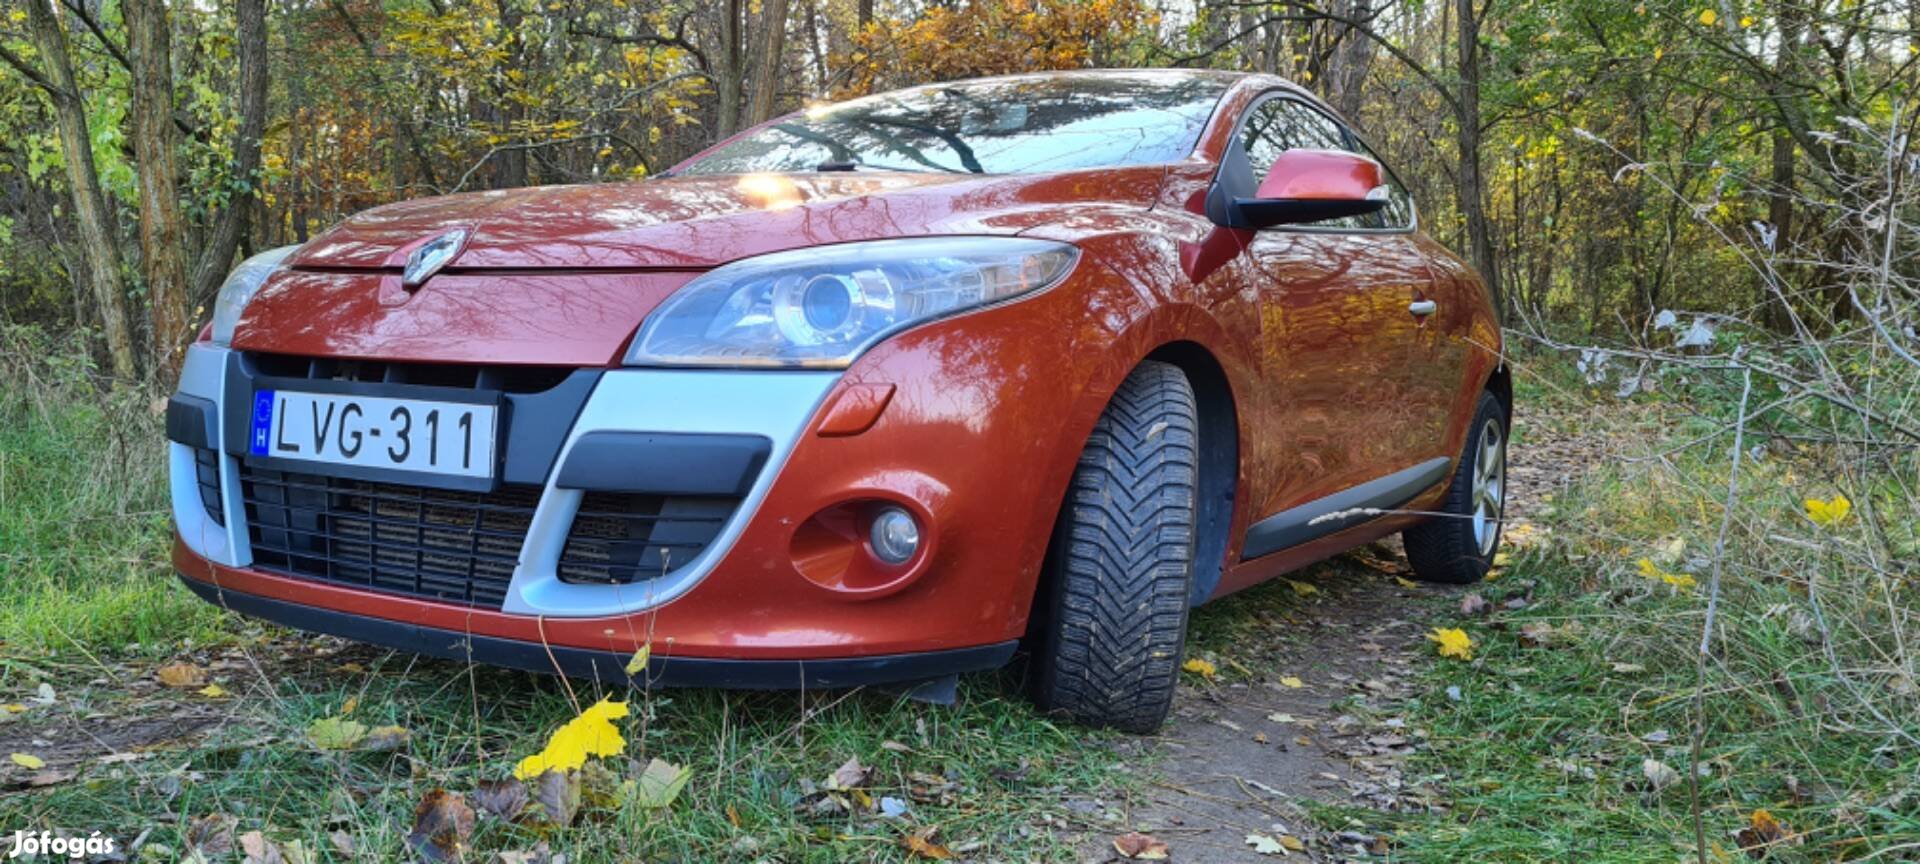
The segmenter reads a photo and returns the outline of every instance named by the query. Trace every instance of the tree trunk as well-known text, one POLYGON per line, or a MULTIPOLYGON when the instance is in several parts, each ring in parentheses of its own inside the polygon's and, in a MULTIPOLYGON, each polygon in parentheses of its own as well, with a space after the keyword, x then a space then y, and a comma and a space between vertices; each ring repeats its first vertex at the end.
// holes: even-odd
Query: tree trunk
POLYGON ((74 79, 65 33, 48 0, 27 0, 31 27, 56 114, 57 129, 78 225, 79 259, 105 333, 114 376, 126 382, 138 376, 122 274, 122 261, 114 229, 113 216, 108 210, 93 157, 85 107, 74 79))
MULTIPOLYGON (((1339 40, 1332 50, 1325 87, 1333 106, 1351 122, 1357 122, 1362 103, 1363 85, 1376 52, 1376 46, 1373 40, 1344 25, 1330 24, 1339 40)), ((1372 16, 1372 0, 1346 0, 1340 8, 1343 15, 1353 20, 1364 21, 1372 16)))
POLYGON ((261 140, 265 129, 267 109, 267 35, 263 0, 235 0, 237 31, 237 69, 239 124, 233 144, 232 179, 244 184, 247 191, 233 195, 220 211, 193 271, 193 300, 209 302, 234 263, 233 258, 247 227, 251 201, 254 197, 261 163, 261 140))
POLYGON ((721 16, 719 62, 714 71, 716 94, 716 112, 715 137, 722 140, 739 130, 741 92, 744 75, 744 61, 742 47, 742 0, 725 0, 718 5, 721 16))
MULTIPOLYGON (((525 68, 527 47, 520 30, 524 17, 516 5, 506 0, 497 0, 496 9, 503 36, 507 43, 507 60, 510 68, 525 68)), ((528 149, 516 147, 499 152, 496 157, 498 165, 494 188, 520 188, 530 184, 528 149)), ((524 131, 525 107, 501 87, 496 87, 493 91, 498 99, 495 111, 500 121, 501 133, 509 138, 519 138, 524 131)))
POLYGON ((782 55, 787 22, 788 0, 763 0, 761 24, 762 31, 758 66, 751 89, 748 125, 756 125, 774 117, 775 99, 784 67, 782 55))
POLYGON ((1505 303, 1485 206, 1480 154, 1481 140, 1479 100, 1480 56, 1478 49, 1479 20, 1475 13, 1472 0, 1456 0, 1458 92, 1456 126, 1460 165, 1457 175, 1457 197, 1466 221, 1470 258, 1484 280, 1504 317, 1505 303))
POLYGON ((182 215, 178 192, 172 116, 170 40, 166 9, 162 0, 124 0, 123 12, 129 37, 131 59, 133 140, 140 186, 140 239, 151 312, 151 375, 164 388, 170 388, 177 377, 184 347, 192 336, 182 215))

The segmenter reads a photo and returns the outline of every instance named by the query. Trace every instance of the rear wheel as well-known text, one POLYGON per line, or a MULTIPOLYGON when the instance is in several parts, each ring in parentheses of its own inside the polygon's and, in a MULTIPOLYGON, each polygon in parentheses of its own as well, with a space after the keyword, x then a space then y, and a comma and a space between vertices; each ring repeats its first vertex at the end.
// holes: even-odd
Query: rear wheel
POLYGON ((1034 696, 1040 706, 1083 723, 1142 733, 1157 730, 1170 710, 1179 671, 1187 621, 1196 517, 1197 409, 1191 384, 1177 366, 1148 360, 1129 375, 1097 423, 1080 458, 1058 525, 1035 653, 1034 696))
POLYGON ((1500 537, 1507 487, 1505 475, 1508 422, 1506 407, 1491 393, 1483 393, 1454 477, 1438 515, 1402 533, 1405 550, 1418 580, 1450 584, 1468 584, 1482 580, 1491 567, 1500 537))

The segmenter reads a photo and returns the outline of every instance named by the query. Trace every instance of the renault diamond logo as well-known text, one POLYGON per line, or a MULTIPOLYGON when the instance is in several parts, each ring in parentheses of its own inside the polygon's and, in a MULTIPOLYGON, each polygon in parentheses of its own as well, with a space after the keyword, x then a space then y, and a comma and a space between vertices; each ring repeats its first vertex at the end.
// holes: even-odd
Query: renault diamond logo
POLYGON ((454 259, 461 250, 468 235, 467 229, 456 229, 436 237, 413 250, 408 256, 403 273, 403 286, 409 290, 416 289, 454 259))

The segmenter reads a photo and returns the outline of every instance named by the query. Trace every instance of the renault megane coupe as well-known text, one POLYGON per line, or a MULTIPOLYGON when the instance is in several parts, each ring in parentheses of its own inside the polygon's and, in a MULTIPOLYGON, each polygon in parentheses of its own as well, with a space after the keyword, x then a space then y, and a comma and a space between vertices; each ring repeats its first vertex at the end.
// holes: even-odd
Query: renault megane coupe
POLYGON ((248 259, 228 279, 167 409, 176 570, 204 599, 268 621, 429 655, 655 686, 811 688, 890 683, 938 690, 959 673, 1001 667, 1024 645, 1036 703, 1083 722, 1145 732, 1168 714, 1191 607, 1398 531, 1419 577, 1454 584, 1482 578, 1499 544, 1511 389, 1493 302, 1473 270, 1420 232, 1412 200, 1374 151, 1325 105, 1284 79, 1200 71, 1091 71, 933 84, 814 108, 749 129, 644 182, 506 190, 409 201, 366 211, 304 244, 248 259), (652 659, 635 675, 624 668, 643 645, 652 659))

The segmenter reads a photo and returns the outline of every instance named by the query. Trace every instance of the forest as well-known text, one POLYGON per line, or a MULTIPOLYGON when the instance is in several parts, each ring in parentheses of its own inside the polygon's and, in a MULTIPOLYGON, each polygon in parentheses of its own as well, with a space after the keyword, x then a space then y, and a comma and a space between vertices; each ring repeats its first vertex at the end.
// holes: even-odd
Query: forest
POLYGON ((17 830, 112 837, 121 860, 608 862, 671 860, 1903 861, 1920 847, 1920 410, 1920 0, 0 0, 0 849, 17 830), (263 624, 200 601, 175 579, 165 434, 167 396, 228 272, 250 255, 317 237, 356 212, 416 198, 557 184, 644 183, 725 137, 771 119, 909 85, 1048 70, 1166 67, 1273 73, 1312 91, 1345 117, 1413 195, 1420 228, 1477 268, 1499 303, 1515 402, 1505 530, 1486 581, 1456 589, 1417 584, 1398 540, 1369 545, 1193 611, 1170 725, 1154 738, 1078 728, 1028 706, 1016 671, 965 676, 949 709, 870 690, 789 693, 616 689, 380 650, 263 624), (570 748, 577 770, 522 771, 570 748))
POLYGON ((1523 319, 1586 333, 1642 332, 1661 309, 1684 308, 1741 316, 1781 331, 1835 327, 1860 315, 1839 271, 1876 251, 1875 202, 1910 178, 1912 166, 1883 152, 1913 129, 1920 4, 1890 0, 1697 1, 1483 0, 1155 3, 1150 0, 1024 0, 914 4, 788 0, 715 2, 222 2, 207 4, 12 0, 0 29, 0 184, 0 305, 6 319, 88 332, 105 370, 122 379, 165 375, 227 268, 249 251, 304 241, 348 214, 386 202, 473 190, 641 179, 744 127, 809 105, 916 83, 1067 67, 1192 66, 1277 73, 1313 89, 1358 125, 1414 190, 1428 231, 1471 258, 1523 319), (1779 278, 1757 278, 1741 259, 1763 259, 1779 278))

